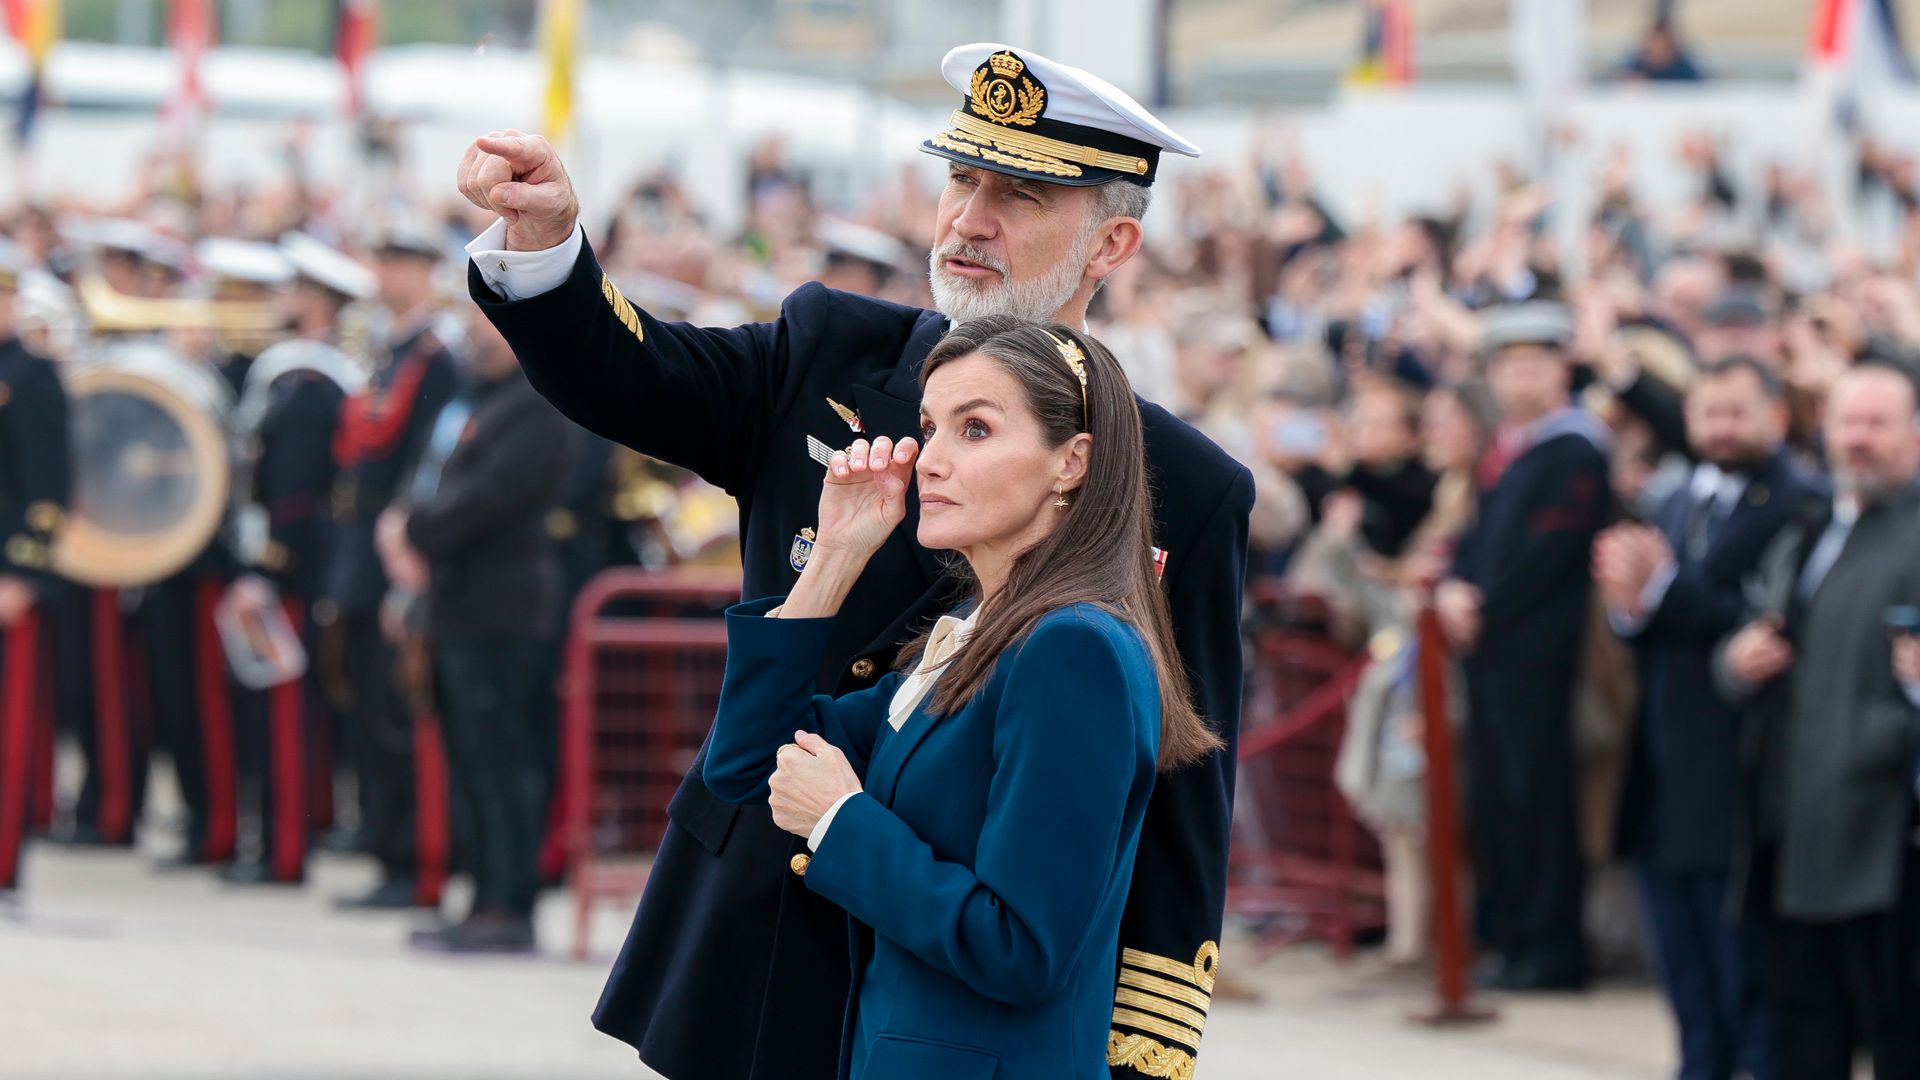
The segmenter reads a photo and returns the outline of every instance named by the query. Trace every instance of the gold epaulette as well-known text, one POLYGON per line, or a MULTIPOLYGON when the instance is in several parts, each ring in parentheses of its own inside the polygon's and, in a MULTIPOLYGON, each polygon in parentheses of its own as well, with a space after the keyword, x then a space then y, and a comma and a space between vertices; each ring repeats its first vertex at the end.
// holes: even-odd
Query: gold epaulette
POLYGON ((1130 948, 1123 949, 1108 1054, 1108 1065, 1131 1068, 1145 1076, 1191 1080, 1218 970, 1219 952, 1217 942, 1204 942, 1191 963, 1130 948))

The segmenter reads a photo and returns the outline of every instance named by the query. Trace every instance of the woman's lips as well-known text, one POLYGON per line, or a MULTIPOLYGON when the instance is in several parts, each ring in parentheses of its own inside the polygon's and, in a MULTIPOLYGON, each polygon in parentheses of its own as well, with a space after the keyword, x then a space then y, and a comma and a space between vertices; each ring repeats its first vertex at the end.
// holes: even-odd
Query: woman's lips
POLYGON ((920 505, 923 512, 935 510, 956 505, 953 501, 941 496, 921 496, 920 505))

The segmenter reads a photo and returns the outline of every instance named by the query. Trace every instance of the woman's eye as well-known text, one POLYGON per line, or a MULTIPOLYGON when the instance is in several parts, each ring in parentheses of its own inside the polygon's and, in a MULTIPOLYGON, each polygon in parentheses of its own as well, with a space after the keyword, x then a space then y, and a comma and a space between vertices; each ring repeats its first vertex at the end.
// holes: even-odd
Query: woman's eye
POLYGON ((967 437, 971 439, 977 439, 986 437, 988 433, 986 426, 982 423, 978 421, 969 421, 966 425, 964 430, 967 437))
POLYGON ((932 439, 935 431, 934 425, 930 422, 924 422, 921 427, 921 439, 923 444, 932 439))

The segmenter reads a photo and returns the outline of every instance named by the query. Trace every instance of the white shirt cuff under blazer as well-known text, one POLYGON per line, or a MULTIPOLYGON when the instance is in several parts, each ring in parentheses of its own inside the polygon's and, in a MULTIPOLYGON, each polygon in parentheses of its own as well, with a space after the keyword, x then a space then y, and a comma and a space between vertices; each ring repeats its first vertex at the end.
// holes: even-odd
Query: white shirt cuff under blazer
POLYGON ((569 237, 554 247, 536 251, 506 250, 506 220, 499 219, 466 245, 465 249, 488 285, 506 300, 516 301, 550 291, 566 281, 584 246, 584 228, 578 221, 569 237))
MULTIPOLYGON (((907 720, 930 692, 947 664, 973 633, 979 609, 975 608, 964 617, 942 616, 930 633, 926 649, 914 671, 901 683, 890 703, 888 721, 895 731, 901 730, 907 720)), ((842 807, 856 792, 850 792, 837 799, 821 817, 806 839, 809 849, 817 852, 834 818, 842 807)), ((767 617, 778 617, 780 608, 767 612, 767 617)))

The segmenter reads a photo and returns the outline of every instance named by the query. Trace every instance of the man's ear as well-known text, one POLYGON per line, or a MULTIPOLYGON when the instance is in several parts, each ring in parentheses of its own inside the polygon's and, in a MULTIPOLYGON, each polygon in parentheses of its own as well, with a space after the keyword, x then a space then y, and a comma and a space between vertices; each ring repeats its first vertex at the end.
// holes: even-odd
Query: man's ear
POLYGON ((1096 280, 1104 280, 1137 253, 1143 241, 1143 230, 1139 220, 1129 217, 1115 217, 1103 223, 1101 235, 1090 252, 1085 274, 1096 280))

